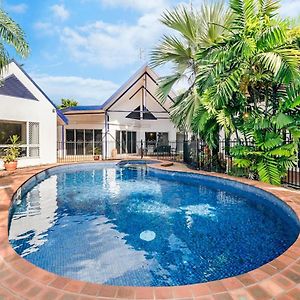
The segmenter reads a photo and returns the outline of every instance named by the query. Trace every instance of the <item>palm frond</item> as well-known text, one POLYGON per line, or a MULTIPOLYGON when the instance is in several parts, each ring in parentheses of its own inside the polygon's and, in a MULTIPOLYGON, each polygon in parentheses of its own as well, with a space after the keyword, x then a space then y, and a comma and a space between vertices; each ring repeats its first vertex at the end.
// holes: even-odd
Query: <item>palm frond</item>
POLYGON ((264 18, 265 16, 269 16, 267 17, 272 18, 278 14, 278 11, 280 7, 280 1, 274 0, 259 0, 260 6, 260 13, 262 18, 264 18))
POLYGON ((186 7, 182 5, 178 7, 171 11, 170 10, 166 10, 163 14, 160 20, 163 24, 172 29, 176 31, 181 35, 188 41, 192 43, 196 42, 198 28, 197 27, 197 21, 196 17, 192 11, 191 11, 186 7))
POLYGON ((258 161, 257 169, 259 177, 262 182, 268 183, 276 185, 280 185, 281 183, 281 175, 278 169, 278 167, 275 159, 270 157, 266 158, 265 158, 259 162, 258 161))
POLYGON ((272 120, 277 129, 282 129, 288 126, 289 125, 294 123, 294 118, 291 116, 285 114, 281 112, 280 113, 273 117, 272 120))
POLYGON ((25 39, 25 35, 23 31, 18 24, 13 21, 4 11, 0 9, 0 35, 3 41, 8 44, 14 47, 16 50, 18 54, 25 58, 29 55, 29 47, 25 39))
POLYGON ((254 19, 255 15, 255 1, 253 0, 230 0, 229 3, 230 3, 230 7, 232 10, 234 14, 234 18, 232 22, 232 29, 235 30, 245 30, 247 23, 251 23, 254 19))
POLYGON ((163 103, 164 103, 171 91, 175 83, 176 83, 182 78, 182 74, 178 73, 175 74, 170 76, 161 77, 158 82, 159 86, 156 94, 159 100, 163 103))
POLYGON ((151 53, 150 58, 150 67, 154 68, 158 66, 162 65, 168 62, 174 63, 180 65, 185 64, 187 69, 191 64, 192 59, 193 61, 193 54, 191 48, 183 42, 178 39, 177 37, 173 36, 164 36, 159 46, 154 49, 151 53))

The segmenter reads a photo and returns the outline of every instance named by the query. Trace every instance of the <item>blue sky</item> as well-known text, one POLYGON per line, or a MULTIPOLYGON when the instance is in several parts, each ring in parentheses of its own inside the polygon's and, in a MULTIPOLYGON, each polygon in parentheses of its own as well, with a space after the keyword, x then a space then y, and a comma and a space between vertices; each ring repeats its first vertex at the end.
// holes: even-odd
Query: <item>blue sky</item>
MULTIPOLYGON (((31 48, 31 56, 23 62, 26 70, 51 98, 57 103, 64 97, 78 100, 81 105, 100 104, 106 100, 120 85, 142 65, 147 61, 148 54, 164 33, 166 29, 157 21, 163 10, 175 6, 180 3, 187 3, 191 1, 163 0, 25 0, 2 0, 2 7, 21 25, 25 32, 31 48), (142 60, 140 56, 140 49, 143 49, 142 60)), ((282 16, 298 16, 300 9, 300 0, 283 0, 281 12, 282 16)), ((201 0, 193 0, 194 6, 200 5, 201 0)), ((14 57, 19 61, 19 57, 14 57)))

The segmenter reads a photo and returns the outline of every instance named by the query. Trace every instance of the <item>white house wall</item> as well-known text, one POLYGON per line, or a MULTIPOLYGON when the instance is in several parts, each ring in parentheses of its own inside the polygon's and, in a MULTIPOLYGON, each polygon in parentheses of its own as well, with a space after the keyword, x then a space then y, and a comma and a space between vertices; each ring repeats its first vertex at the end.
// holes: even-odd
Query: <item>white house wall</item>
MULTIPOLYGON (((164 109, 145 89, 141 89, 134 97, 134 95, 145 83, 144 77, 133 87, 114 104, 107 112, 109 119, 108 151, 108 158, 111 154, 111 152, 115 147, 115 143, 116 131, 120 130, 131 131, 137 131, 137 141, 139 144, 141 140, 145 143, 145 132, 164 132, 168 133, 169 141, 175 143, 177 130, 169 118, 168 110, 171 105, 169 98, 164 104, 164 109), (158 120, 137 120, 126 118, 127 115, 138 107, 142 107, 143 101, 143 97, 142 93, 144 93, 144 105, 158 120)), ((155 97, 157 90, 157 85, 147 77, 147 90, 155 97)))
MULTIPOLYGON (((35 122, 39 123, 40 158, 21 158, 19 161, 19 167, 23 167, 43 164, 56 163, 57 119, 57 114, 52 104, 47 99, 34 85, 24 73, 19 68, 15 63, 11 63, 3 75, 4 78, 13 74, 23 83, 26 87, 39 101, 0 95, 0 120, 7 121, 35 122)), ((3 163, 0 159, 0 168, 3 167, 3 163)))

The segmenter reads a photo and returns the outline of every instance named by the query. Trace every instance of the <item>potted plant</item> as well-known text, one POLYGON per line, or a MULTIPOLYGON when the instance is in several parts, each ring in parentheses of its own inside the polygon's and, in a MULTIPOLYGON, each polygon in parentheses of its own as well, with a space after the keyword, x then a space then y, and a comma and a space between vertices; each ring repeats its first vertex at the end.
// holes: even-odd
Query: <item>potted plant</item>
POLYGON ((9 138, 9 139, 11 143, 6 149, 4 149, 5 154, 3 157, 3 159, 5 170, 9 171, 13 171, 16 170, 17 166, 17 160, 20 155, 20 149, 18 141, 19 141, 19 137, 18 135, 14 135, 9 138))
POLYGON ((94 153, 94 160, 96 161, 100 160, 100 155, 101 153, 100 148, 96 147, 95 146, 94 153))

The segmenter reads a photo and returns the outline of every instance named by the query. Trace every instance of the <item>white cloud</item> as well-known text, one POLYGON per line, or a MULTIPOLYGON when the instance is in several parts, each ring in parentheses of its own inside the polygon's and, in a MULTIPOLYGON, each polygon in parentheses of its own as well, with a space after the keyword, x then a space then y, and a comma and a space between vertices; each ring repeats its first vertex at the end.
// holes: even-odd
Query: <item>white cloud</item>
POLYGON ((9 5, 6 7, 9 12, 21 14, 26 13, 26 12, 28 8, 28 6, 24 3, 19 3, 21 4, 13 5, 9 5))
POLYGON ((48 22, 43 22, 39 21, 35 23, 34 23, 33 27, 39 34, 40 35, 44 36, 45 35, 53 35, 56 31, 57 33, 57 28, 53 26, 54 25, 48 22))
POLYGON ((83 27, 75 27, 77 28, 65 27, 61 35, 61 42, 67 47, 72 58, 79 62, 84 62, 96 65, 100 65, 106 68, 117 68, 139 62, 139 57, 140 49, 144 49, 145 54, 155 46, 165 29, 158 19, 160 14, 159 12, 145 14, 138 19, 137 23, 132 25, 126 24, 120 24, 106 23, 102 21, 98 21, 87 25, 83 27))
POLYGON ((63 4, 58 4, 51 6, 51 10, 57 18, 58 18, 62 21, 63 21, 67 20, 70 16, 70 12, 67 10, 63 4))
POLYGON ((140 11, 147 11, 160 10, 168 6, 170 1, 166 0, 157 0, 153 1, 149 0, 148 1, 134 0, 125 0, 127 1, 121 0, 101 0, 101 3, 106 6, 116 7, 120 7, 120 6, 140 11))
POLYGON ((34 79, 40 87, 44 90, 47 95, 57 103, 59 103, 61 98, 70 98, 79 101, 80 105, 98 105, 102 104, 105 100, 113 94, 119 86, 113 82, 105 80, 78 77, 76 76, 52 76, 45 74, 31 74, 34 79))
POLYGON ((299 16, 300 6, 300 0, 283 0, 285 1, 281 1, 281 7, 280 12, 282 16, 287 17, 297 17, 299 16))

